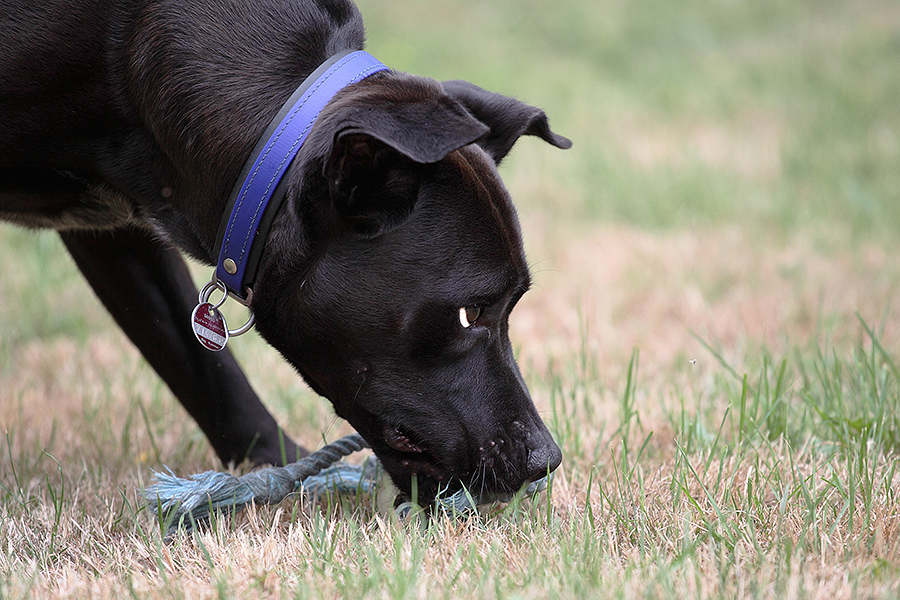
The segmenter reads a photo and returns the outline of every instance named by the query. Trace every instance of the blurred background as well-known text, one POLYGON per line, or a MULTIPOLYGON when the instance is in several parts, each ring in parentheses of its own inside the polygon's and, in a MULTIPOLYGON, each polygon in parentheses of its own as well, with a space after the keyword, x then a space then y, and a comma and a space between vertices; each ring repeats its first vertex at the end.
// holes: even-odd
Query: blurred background
POLYGON ((550 4, 533 0, 384 2, 359 3, 368 24, 370 50, 393 67, 442 79, 462 78, 545 108, 556 130, 574 139, 574 148, 563 153, 534 140, 521 140, 501 171, 519 206, 537 286, 518 313, 512 329, 528 357, 538 362, 586 343, 596 348, 599 361, 623 362, 634 346, 640 348, 645 366, 708 358, 691 333, 735 356, 747 344, 777 349, 860 334, 857 312, 895 343, 898 325, 893 301, 900 277, 900 4, 889 0, 672 0, 661 2, 559 0, 550 4))
POLYGON ((774 0, 678 0, 651 2, 560 0, 552 5, 532 0, 385 3, 365 0, 359 3, 369 30, 369 48, 393 67, 441 79, 463 78, 540 105, 552 115, 554 124, 578 142, 578 149, 562 156, 529 146, 511 169, 536 174, 530 162, 546 163, 554 183, 520 182, 527 201, 539 201, 548 212, 570 219, 625 223, 650 229, 737 224, 784 234, 810 227, 857 238, 892 238, 900 221, 900 138, 900 6, 889 0, 834 1, 774 0))
MULTIPOLYGON (((860 317, 876 329, 887 348, 900 349, 895 298, 900 282, 900 5, 895 0, 669 0, 662 2, 599 0, 438 0, 395 2, 363 0, 358 3, 368 26, 369 50, 391 67, 440 79, 464 79, 544 108, 555 130, 575 141, 573 149, 563 152, 534 139, 522 139, 500 170, 519 208, 536 285, 513 314, 511 333, 526 373, 540 374, 572 359, 591 362, 598 379, 618 388, 633 350, 639 349, 644 380, 670 382, 718 365, 707 344, 740 371, 766 352, 787 353, 801 347, 855 344, 861 337, 860 317)), ((167 396, 93 297, 52 232, 35 233, 0 224, 0 406, 44 418, 44 403, 57 405, 138 393, 152 399, 167 396)), ((330 411, 262 341, 249 337, 232 345, 270 405, 296 429, 320 431, 336 423, 330 411)), ((207 268, 196 268, 198 280, 208 276, 207 268)))

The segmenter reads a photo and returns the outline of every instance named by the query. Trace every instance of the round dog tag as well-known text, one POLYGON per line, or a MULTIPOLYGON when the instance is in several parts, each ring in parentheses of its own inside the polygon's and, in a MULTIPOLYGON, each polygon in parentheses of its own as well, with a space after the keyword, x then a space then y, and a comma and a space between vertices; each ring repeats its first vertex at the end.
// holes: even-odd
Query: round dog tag
POLYGON ((227 343, 229 335, 224 317, 221 312, 208 302, 204 302, 197 305, 192 314, 192 328, 197 339, 206 348, 213 351, 220 351, 224 349, 227 343))

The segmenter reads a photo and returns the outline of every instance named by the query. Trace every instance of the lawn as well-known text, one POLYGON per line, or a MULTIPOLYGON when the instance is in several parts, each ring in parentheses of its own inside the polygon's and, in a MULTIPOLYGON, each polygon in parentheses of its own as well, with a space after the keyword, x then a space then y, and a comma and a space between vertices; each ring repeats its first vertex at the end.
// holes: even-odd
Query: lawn
MULTIPOLYGON (((900 309, 900 7, 894 0, 673 0, 669 2, 456 0, 387 3, 363 0, 371 53, 396 68, 441 79, 461 78, 541 106, 576 146, 564 153, 534 139, 522 139, 500 170, 519 208, 535 285, 512 314, 511 336, 538 407, 563 449, 564 461, 548 495, 468 517, 398 520, 357 499, 314 506, 301 498, 220 521, 211 530, 165 542, 137 493, 163 465, 183 475, 221 467, 198 429, 106 315, 53 235, 0 226, 0 585, 0 598, 46 597, 146 598, 896 598, 900 593, 900 309)), ((294 437, 312 448, 351 430, 258 338, 251 334, 231 344, 261 396, 294 437)))

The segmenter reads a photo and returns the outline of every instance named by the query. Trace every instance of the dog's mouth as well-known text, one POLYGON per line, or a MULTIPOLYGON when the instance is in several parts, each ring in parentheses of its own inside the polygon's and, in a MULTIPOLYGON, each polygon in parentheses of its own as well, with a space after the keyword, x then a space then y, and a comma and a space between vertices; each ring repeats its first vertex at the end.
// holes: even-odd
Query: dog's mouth
POLYGON ((414 426, 396 418, 382 417, 369 413, 369 418, 359 423, 361 432, 370 443, 378 458, 405 500, 412 500, 425 507, 438 499, 448 498, 463 489, 478 501, 509 498, 525 484, 543 477, 551 461, 550 470, 558 466, 549 452, 540 453, 541 448, 528 449, 529 437, 521 424, 481 442, 471 440, 462 427, 447 423, 441 428, 414 426), (528 461, 531 456, 535 456, 534 465, 529 466, 528 461))
POLYGON ((387 447, 397 453, 389 459, 395 462, 402 470, 410 475, 423 476, 440 484, 450 479, 449 475, 440 465, 441 461, 433 453, 430 445, 415 434, 401 425, 387 424, 382 430, 383 440, 387 447))

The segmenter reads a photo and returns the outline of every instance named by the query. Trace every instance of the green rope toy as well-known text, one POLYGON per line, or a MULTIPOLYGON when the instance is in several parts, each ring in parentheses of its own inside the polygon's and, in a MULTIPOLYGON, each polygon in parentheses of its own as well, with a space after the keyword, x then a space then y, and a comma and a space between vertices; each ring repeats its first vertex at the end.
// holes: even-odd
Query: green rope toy
MULTIPOLYGON (((264 468, 238 477, 227 473, 209 471, 191 476, 187 479, 177 477, 169 469, 167 473, 154 472, 155 482, 142 493, 149 507, 157 507, 157 516, 161 524, 168 523, 167 536, 181 528, 190 531, 196 524, 206 522, 212 513, 234 514, 251 504, 278 504, 291 494, 300 492, 313 494, 331 492, 346 494, 363 492, 370 495, 374 494, 380 469, 376 459, 369 465, 351 465, 340 461, 343 457, 369 447, 360 434, 351 434, 329 444, 306 457, 283 467, 264 468)), ((437 498, 436 504, 450 512, 463 513, 474 510, 480 505, 510 499, 498 496, 478 497, 463 489, 451 495, 437 498)), ((533 482, 525 490, 525 497, 532 497, 545 489, 552 475, 533 482)))

